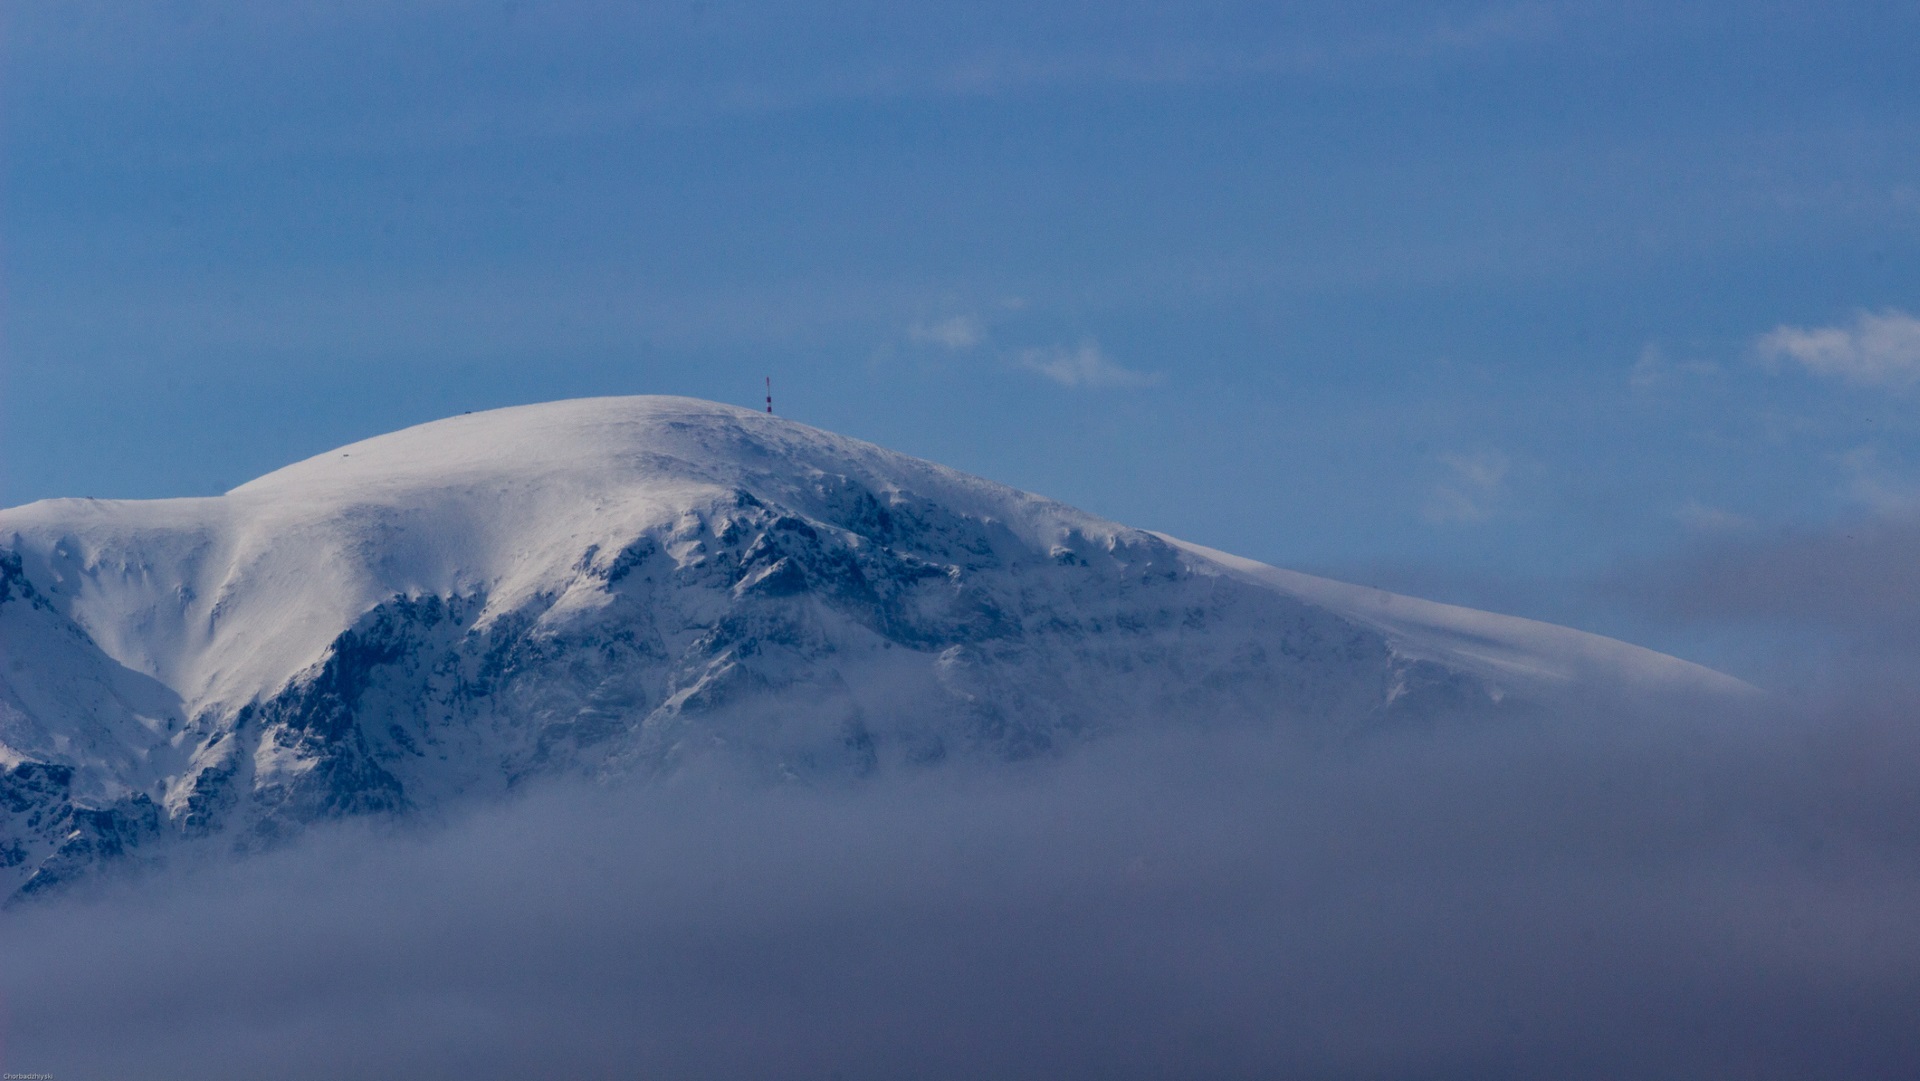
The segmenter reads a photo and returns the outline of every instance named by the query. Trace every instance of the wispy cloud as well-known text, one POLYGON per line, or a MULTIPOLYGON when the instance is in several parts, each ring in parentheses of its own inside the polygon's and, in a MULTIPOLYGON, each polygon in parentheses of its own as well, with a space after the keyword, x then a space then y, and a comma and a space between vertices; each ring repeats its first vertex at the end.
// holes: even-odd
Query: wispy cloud
POLYGON ((1488 519, 1505 495, 1512 462, 1498 451, 1469 454, 1443 454, 1438 457, 1449 473, 1431 491, 1425 509, 1427 519, 1437 523, 1478 522, 1488 519))
POLYGON ((1709 361, 1691 360, 1675 361, 1668 359, 1658 344, 1650 343, 1644 346, 1630 372, 1629 383, 1635 392, 1648 392, 1670 384, 1684 377, 1713 375, 1720 370, 1719 366, 1709 361))
POLYGON ((1162 380, 1161 374, 1144 372, 1124 367, 1106 355, 1097 343, 1089 341, 1074 347, 1059 346, 1021 350, 1016 359, 1018 366, 1067 387, 1139 387, 1157 384, 1162 380))
POLYGON ((914 323, 908 329, 908 339, 916 344, 937 346, 953 351, 959 351, 973 348, 985 339, 985 328, 979 319, 969 315, 957 315, 938 320, 914 323))
POLYGON ((1889 464, 1878 449, 1870 446, 1859 446, 1839 456, 1840 463, 1846 475, 1845 494, 1878 514, 1891 518, 1912 519, 1920 515, 1920 486, 1908 472, 1889 464))
POLYGON ((1858 311, 1850 324, 1808 328, 1783 325, 1757 339, 1756 349, 1763 361, 1774 364, 1789 360, 1818 375, 1838 378, 1856 386, 1909 387, 1920 381, 1920 320, 1900 310, 1889 308, 1880 312, 1858 311))

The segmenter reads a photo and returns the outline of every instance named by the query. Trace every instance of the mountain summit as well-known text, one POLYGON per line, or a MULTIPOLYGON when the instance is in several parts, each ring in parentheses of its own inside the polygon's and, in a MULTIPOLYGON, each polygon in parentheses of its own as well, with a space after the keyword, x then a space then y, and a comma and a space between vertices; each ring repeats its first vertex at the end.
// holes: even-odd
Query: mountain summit
POLYGON ((1113 729, 1183 720, 1242 720, 1349 728, 1553 707, 1558 701, 1740 695, 1745 685, 1697 666, 1597 636, 1294 574, 1101 519, 1052 501, 768 414, 688 399, 633 396, 558 402, 453 417, 328 451, 214 497, 150 501, 48 500, 0 513, 0 896, 43 890, 99 864, 198 836, 259 845, 322 818, 410 810, 499 793, 542 774, 654 775, 696 756, 725 755, 772 778, 859 774, 965 757, 1020 758, 1113 729))

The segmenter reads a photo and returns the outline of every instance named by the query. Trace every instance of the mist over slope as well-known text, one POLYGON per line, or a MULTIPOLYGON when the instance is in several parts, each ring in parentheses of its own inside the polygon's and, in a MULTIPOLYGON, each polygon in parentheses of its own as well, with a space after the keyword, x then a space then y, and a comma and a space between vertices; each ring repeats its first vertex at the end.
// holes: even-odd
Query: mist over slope
POLYGON ((115 1078, 657 1076, 693 1078, 1511 1078, 1906 1078, 1920 1049, 1920 891, 1912 725, 1881 707, 1797 715, 1751 709, 1710 716, 1568 712, 1548 726, 1510 717, 1436 731, 1398 730, 1331 747, 1273 730, 1164 727, 1112 736, 1068 756, 896 772, 856 786, 753 786, 695 764, 652 786, 548 782, 433 828, 382 829, 370 818, 330 824, 254 860, 217 862, 0 913, 0 1062, 7 1070, 115 1078))
POLYGON ((109 863, 201 838, 259 848, 325 819, 439 809, 555 776, 654 778, 714 755, 765 781, 847 778, 963 760, 1015 761, 1116 732, 1193 720, 1277 724, 1330 735, 1503 715, 1547 716, 1564 703, 1726 703, 1747 694, 1743 684, 1690 664, 1595 636, 1293 574, 1101 519, 1033 495, 765 414, 682 398, 610 398, 551 403, 457 417, 338 448, 211 498, 146 501, 52 500, 0 513, 0 893, 44 891, 109 863))

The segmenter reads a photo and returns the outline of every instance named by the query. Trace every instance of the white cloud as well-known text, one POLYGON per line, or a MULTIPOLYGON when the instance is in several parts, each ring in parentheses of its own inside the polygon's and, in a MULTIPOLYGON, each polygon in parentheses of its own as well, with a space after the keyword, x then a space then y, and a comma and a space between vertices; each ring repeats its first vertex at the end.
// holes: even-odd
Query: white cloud
POLYGON ((1162 377, 1157 373, 1146 373, 1127 368, 1115 362, 1103 352, 1097 344, 1089 341, 1075 347, 1058 346, 1044 349, 1024 349, 1017 357, 1018 365, 1067 387, 1140 387, 1159 383, 1162 377))
POLYGON ((1920 319, 1890 307, 1878 313, 1858 311, 1850 325, 1809 328, 1782 325, 1757 339, 1756 347, 1762 359, 1774 363, 1789 359, 1816 374, 1835 377, 1859 386, 1908 387, 1920 381, 1920 319))
POLYGON ((1449 469, 1449 475, 1435 486, 1428 499, 1425 511, 1428 520, 1439 523, 1483 521, 1490 517, 1495 506, 1505 495, 1507 478, 1511 470, 1511 461, 1504 455, 1493 451, 1473 454, 1442 454, 1439 459, 1449 469))
POLYGON ((935 321, 915 323, 908 328, 908 337, 917 344, 934 345, 953 351, 967 350, 977 345, 985 338, 985 328, 979 319, 966 315, 958 315, 935 321))

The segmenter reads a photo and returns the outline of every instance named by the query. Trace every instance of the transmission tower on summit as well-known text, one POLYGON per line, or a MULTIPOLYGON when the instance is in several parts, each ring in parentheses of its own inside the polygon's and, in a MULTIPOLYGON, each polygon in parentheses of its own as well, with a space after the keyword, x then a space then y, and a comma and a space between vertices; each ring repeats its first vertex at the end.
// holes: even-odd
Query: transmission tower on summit
POLYGON ((766 413, 771 414, 774 412, 771 391, 771 384, 770 375, 766 379, 766 413))

